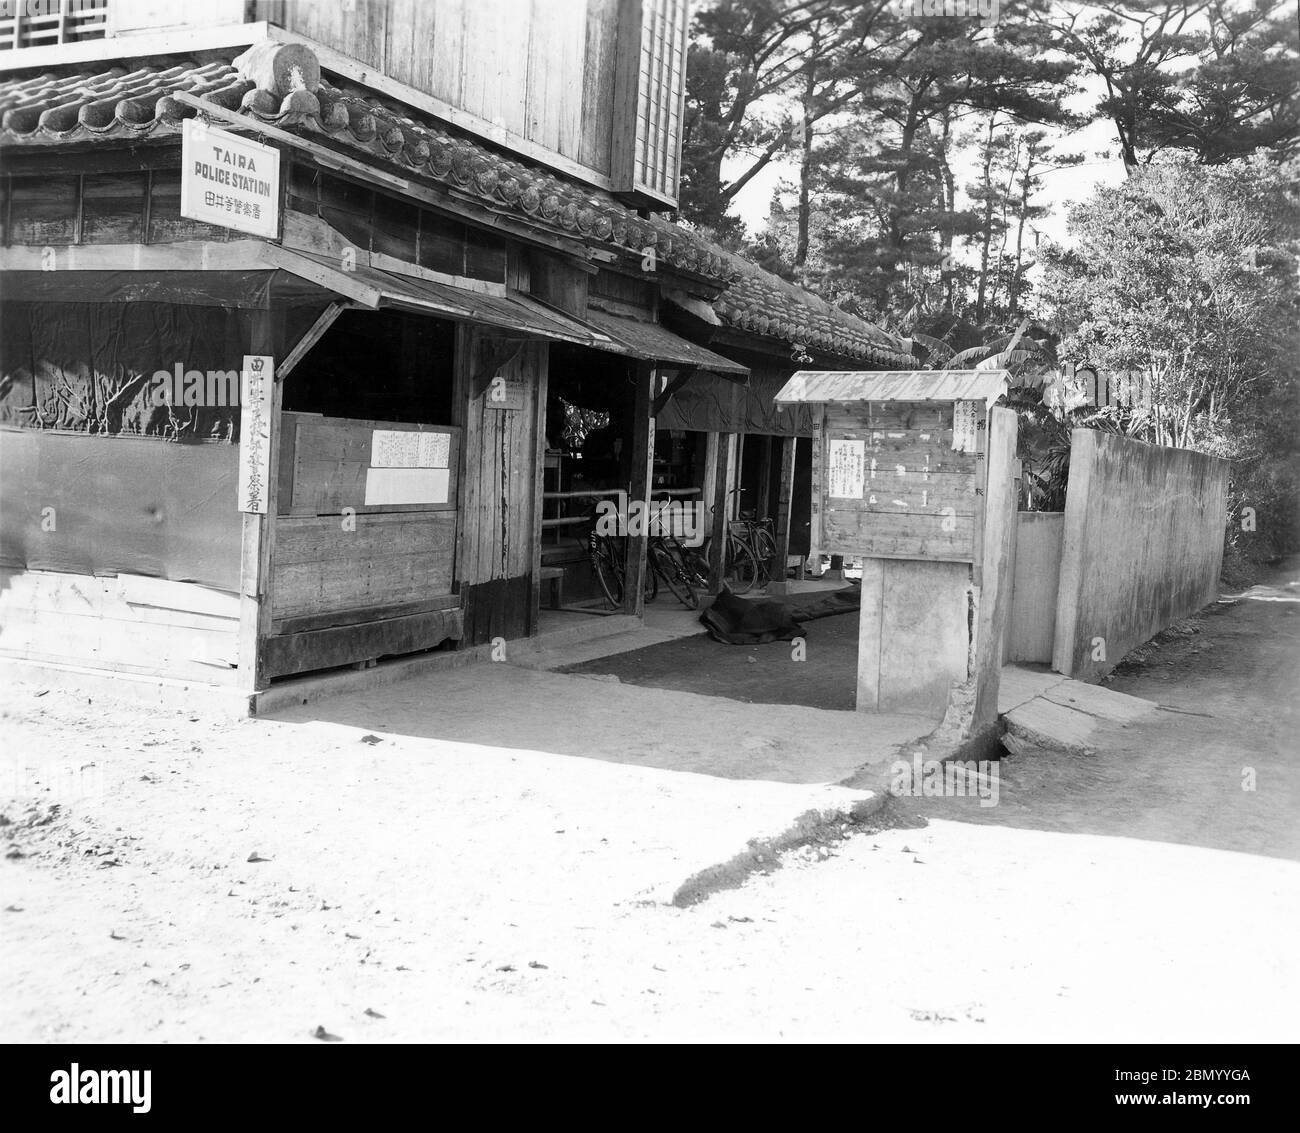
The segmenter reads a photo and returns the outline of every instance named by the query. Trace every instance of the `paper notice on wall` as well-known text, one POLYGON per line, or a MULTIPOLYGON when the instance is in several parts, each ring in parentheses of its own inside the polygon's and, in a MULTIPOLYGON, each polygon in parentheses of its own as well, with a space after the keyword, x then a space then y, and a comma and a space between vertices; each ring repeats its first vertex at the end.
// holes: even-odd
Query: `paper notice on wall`
POLYGON ((954 425, 952 447, 954 451, 969 453, 979 451, 979 433, 982 416, 983 402, 975 400, 959 400, 954 402, 954 425))
POLYGON ((419 465, 420 435, 413 431, 375 429, 372 434, 372 448, 370 466, 377 468, 413 468, 419 465))
POLYGON ((827 442, 827 498, 851 499, 862 500, 865 490, 866 441, 832 439, 827 442))
POLYGON ((419 437, 417 465, 422 468, 445 468, 449 467, 450 449, 450 435, 446 433, 423 432, 415 435, 419 437))
POLYGON ((448 502, 450 477, 448 468, 393 468, 372 467, 366 472, 365 506, 429 504, 444 504, 448 502))

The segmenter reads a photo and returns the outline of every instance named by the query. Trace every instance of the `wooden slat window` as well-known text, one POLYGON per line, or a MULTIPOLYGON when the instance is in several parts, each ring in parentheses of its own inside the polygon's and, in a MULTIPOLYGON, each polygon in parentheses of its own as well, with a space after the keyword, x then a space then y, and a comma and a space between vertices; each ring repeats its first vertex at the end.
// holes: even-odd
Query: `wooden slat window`
POLYGON ((106 34, 108 0, 0 0, 0 50, 57 45, 104 38, 106 34))
POLYGON ((636 118, 636 139, 633 176, 636 187, 675 200, 677 191, 687 26, 687 0, 642 0, 642 33, 636 118))

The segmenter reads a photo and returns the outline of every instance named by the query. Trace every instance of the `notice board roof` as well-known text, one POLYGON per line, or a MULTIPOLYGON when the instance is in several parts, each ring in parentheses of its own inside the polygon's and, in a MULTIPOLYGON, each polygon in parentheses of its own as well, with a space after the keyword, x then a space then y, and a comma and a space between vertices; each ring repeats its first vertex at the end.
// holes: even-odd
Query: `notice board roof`
POLYGON ((1007 389, 1010 371, 1002 369, 971 370, 825 371, 799 371, 791 376, 775 398, 778 403, 887 401, 932 402, 940 401, 977 400, 992 404, 1007 389))

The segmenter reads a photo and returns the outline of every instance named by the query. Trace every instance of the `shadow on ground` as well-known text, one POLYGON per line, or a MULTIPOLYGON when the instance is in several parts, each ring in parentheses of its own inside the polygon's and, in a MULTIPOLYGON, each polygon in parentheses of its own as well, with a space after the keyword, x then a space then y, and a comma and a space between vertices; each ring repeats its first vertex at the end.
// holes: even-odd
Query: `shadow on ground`
POLYGON ((757 704, 799 705, 821 709, 852 712, 855 706, 858 630, 857 611, 808 621, 801 653, 796 643, 779 641, 755 646, 721 644, 702 634, 590 661, 560 670, 569 674, 615 676, 622 682, 639 686, 685 691, 757 704))

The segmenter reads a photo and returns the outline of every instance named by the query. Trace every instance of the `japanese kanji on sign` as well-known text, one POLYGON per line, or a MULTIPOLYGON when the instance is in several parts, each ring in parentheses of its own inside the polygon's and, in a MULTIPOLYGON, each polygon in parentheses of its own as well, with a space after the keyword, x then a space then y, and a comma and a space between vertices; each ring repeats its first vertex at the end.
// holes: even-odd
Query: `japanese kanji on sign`
POLYGON ((180 211, 183 216, 269 238, 278 237, 280 188, 280 153, 275 148, 254 142, 196 119, 187 119, 183 124, 181 197, 180 211))

